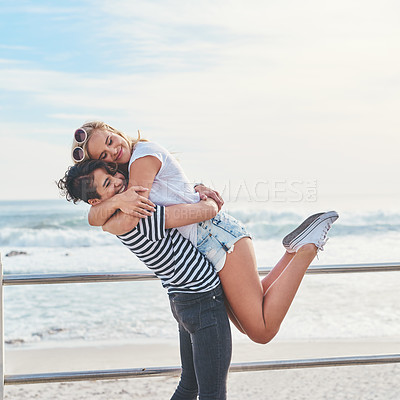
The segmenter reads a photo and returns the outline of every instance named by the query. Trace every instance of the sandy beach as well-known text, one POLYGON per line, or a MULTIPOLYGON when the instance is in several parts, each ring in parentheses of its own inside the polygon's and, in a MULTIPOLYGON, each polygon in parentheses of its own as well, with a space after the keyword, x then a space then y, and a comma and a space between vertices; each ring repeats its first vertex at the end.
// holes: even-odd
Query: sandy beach
MULTIPOLYGON (((397 379, 400 374, 400 364, 386 365, 331 367, 289 370, 253 372, 237 372, 229 374, 228 399, 274 399, 278 400, 295 399, 317 400, 322 399, 398 400, 400 396, 400 386, 397 379)), ((76 347, 62 347, 39 349, 11 349, 6 352, 6 375, 28 373, 133 368, 138 367, 179 366, 178 348, 174 342, 158 343, 125 344, 116 346, 80 344, 76 347)), ((99 400, 136 399, 154 400, 169 399, 178 381, 177 377, 132 378, 134 379, 24 385, 8 385, 5 389, 5 399, 58 399, 62 400, 87 399, 99 400)), ((233 363, 256 361, 344 356, 400 353, 400 340, 368 340, 355 342, 347 340, 331 342, 292 342, 276 341, 264 346, 247 342, 234 344, 233 363)))

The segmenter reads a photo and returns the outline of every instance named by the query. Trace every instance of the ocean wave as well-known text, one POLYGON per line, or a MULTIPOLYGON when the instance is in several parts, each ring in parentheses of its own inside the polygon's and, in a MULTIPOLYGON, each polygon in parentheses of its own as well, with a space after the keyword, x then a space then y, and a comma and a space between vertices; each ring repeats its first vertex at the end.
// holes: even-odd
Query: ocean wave
POLYGON ((86 216, 72 216, 56 214, 50 215, 34 215, 9 215, 0 217, 0 227, 3 228, 7 227, 9 228, 42 229, 46 228, 57 229, 71 228, 78 229, 86 229, 89 227, 86 216))
MULTIPOLYGON (((269 210, 260 210, 250 211, 246 209, 234 209, 229 211, 230 214, 244 223, 261 222, 271 224, 290 224, 297 223, 306 218, 308 216, 301 213, 285 211, 280 212, 269 210)), ((349 224, 357 226, 371 225, 374 224, 400 225, 400 213, 378 211, 362 212, 358 213, 338 210, 340 217, 340 224, 348 225, 349 224)))
POLYGON ((107 246, 115 243, 110 236, 100 230, 59 229, 45 227, 40 229, 35 229, 5 228, 0 230, 0 242, 2 246, 6 247, 48 247, 46 248, 59 247, 65 248, 76 247, 107 246))
MULTIPOLYGON (((109 235, 105 235, 99 228, 89 227, 86 216, 81 213, 65 215, 61 213, 56 213, 43 216, 35 214, 24 215, 11 224, 11 219, 3 215, 0 219, 0 242, 2 246, 14 247, 86 247, 103 245, 107 246, 114 243, 109 235)), ((240 209, 229 212, 244 224, 255 239, 270 239, 282 237, 293 229, 306 217, 293 212, 279 212, 267 210, 251 211, 240 209)), ((400 214, 396 213, 372 212, 361 214, 343 212, 331 233, 331 236, 344 236, 351 235, 355 236, 374 235, 379 235, 396 232, 400 232, 400 214)))
MULTIPOLYGON (((394 232, 400 232, 400 213, 386 213, 378 211, 377 212, 361 213, 358 214, 346 212, 340 213, 340 217, 331 232, 331 236, 335 236, 384 234, 394 232)), ((231 211, 232 215, 244 223, 253 236, 258 239, 270 239, 276 237, 280 237, 295 228, 305 217, 293 212, 285 212, 257 211, 256 212, 240 210, 231 211)))

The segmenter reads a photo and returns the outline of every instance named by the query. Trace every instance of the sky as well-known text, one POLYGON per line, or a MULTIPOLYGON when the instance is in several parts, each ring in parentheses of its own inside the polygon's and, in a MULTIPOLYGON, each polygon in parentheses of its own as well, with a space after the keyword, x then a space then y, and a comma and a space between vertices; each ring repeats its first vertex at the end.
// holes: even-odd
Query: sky
POLYGON ((9 1, 0 1, 0 162, 1 200, 52 199, 61 198, 55 183, 71 163, 70 150, 74 130, 88 120, 102 120, 134 137, 139 129, 143 137, 162 144, 177 156, 190 180, 201 181, 218 189, 229 201, 241 196, 255 202, 287 200, 291 196, 303 202, 309 197, 336 198, 353 203, 371 201, 380 207, 386 200, 396 205, 400 196, 399 160, 400 52, 400 4, 393 0, 320 1, 266 0, 155 0, 9 1))

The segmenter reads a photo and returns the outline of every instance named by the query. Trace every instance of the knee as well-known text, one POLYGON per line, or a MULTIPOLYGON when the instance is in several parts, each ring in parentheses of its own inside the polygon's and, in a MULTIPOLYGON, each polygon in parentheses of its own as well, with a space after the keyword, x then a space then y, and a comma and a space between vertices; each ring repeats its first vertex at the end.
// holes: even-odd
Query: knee
POLYGON ((255 343, 260 344, 265 344, 269 343, 272 339, 273 338, 255 338, 257 339, 252 339, 255 343))
POLYGON ((254 342, 258 344, 266 344, 270 342, 273 338, 273 336, 256 336, 254 337, 250 337, 250 339, 254 342))
POLYGON ((251 340, 256 343, 261 344, 266 344, 268 343, 275 337, 279 330, 279 328, 275 329, 270 329, 260 334, 260 333, 249 335, 248 335, 251 340))

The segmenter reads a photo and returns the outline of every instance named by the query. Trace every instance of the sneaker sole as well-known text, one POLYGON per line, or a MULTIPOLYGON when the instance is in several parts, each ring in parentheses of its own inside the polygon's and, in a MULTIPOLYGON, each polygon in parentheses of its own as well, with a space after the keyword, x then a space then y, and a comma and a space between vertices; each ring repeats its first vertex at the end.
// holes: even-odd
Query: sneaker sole
POLYGON ((330 218, 338 219, 338 215, 334 210, 329 212, 315 214, 307 218, 301 225, 284 237, 282 241, 285 248, 289 247, 296 244, 295 242, 299 242, 300 241, 313 230, 322 222, 330 218))

